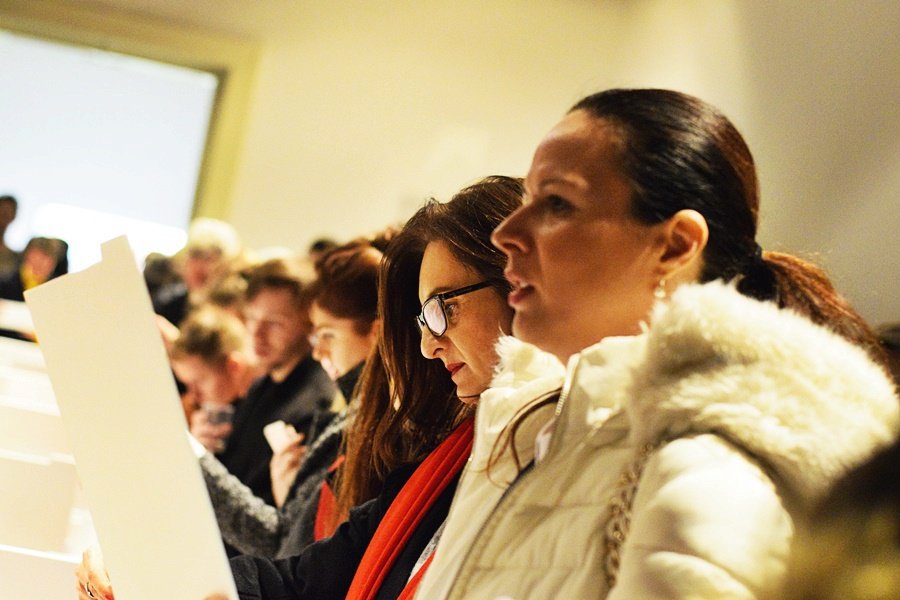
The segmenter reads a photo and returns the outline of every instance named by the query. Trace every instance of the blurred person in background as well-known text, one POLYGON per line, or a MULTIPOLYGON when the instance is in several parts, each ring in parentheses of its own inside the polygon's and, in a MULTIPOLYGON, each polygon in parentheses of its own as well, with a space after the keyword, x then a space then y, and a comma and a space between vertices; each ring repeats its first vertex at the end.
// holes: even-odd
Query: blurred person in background
POLYGON ((242 248, 238 234, 232 226, 222 221, 208 218, 198 218, 193 220, 188 230, 188 240, 184 247, 174 258, 175 267, 180 276, 180 281, 166 285, 159 289, 153 299, 154 310, 177 327, 192 307, 199 305, 204 299, 206 291, 221 276, 227 272, 229 264, 240 256, 242 248))
POLYGON ((263 427, 280 419, 305 436, 307 441, 312 440, 333 415, 336 387, 317 361, 311 356, 308 286, 313 278, 313 269, 300 260, 274 259, 249 269, 243 314, 254 353, 265 374, 253 383, 245 398, 236 405, 231 440, 219 459, 229 470, 268 504, 274 504, 269 467, 272 451, 263 434, 263 427))
POLYGON ((11 249, 7 244, 5 238, 7 229, 17 216, 18 203, 15 197, 8 195, 4 195, 0 197, 0 277, 16 271, 19 263, 19 253, 11 249))
POLYGON ((66 273, 68 269, 68 262, 67 255, 68 245, 62 240, 56 238, 34 237, 28 243, 22 253, 18 269, 6 274, 0 281, 0 298, 18 301, 24 301, 24 291, 37 286, 51 279, 66 273))
POLYGON ((143 272, 144 279, 151 297, 152 298, 156 297, 160 290, 170 285, 181 283, 181 278, 175 269, 173 258, 158 252, 152 252, 145 257, 143 272))
POLYGON ((184 401, 191 432, 210 452, 222 452, 231 430, 231 420, 235 403, 246 395, 253 381, 261 374, 255 363, 244 324, 234 315, 212 306, 207 306, 195 310, 186 318, 171 348, 172 367, 179 380, 186 386, 184 401))

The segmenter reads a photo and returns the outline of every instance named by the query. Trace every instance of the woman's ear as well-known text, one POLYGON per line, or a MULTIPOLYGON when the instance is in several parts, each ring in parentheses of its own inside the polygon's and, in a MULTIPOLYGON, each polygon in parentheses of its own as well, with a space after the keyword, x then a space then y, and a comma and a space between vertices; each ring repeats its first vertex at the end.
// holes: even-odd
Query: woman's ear
POLYGON ((708 241, 709 233, 708 225, 704 216, 695 210, 685 209, 677 212, 664 223, 663 230, 664 247, 660 260, 660 266, 663 278, 674 278, 683 274, 689 279, 696 279, 702 267, 702 255, 708 241))
POLYGON ((380 318, 376 318, 370 325, 370 329, 367 335, 369 339, 374 345, 378 340, 381 333, 382 325, 382 321, 380 318))

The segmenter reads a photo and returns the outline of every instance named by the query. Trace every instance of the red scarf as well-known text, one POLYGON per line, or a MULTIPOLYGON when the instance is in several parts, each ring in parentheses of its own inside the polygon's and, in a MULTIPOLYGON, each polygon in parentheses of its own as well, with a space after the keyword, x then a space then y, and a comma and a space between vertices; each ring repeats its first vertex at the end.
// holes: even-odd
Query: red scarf
MULTIPOLYGON (((374 599, 390 569, 425 515, 447 486, 461 470, 471 453, 473 437, 473 419, 469 418, 457 427, 418 467, 393 501, 379 525, 360 563, 347 595, 347 600, 370 600, 374 599)), ((403 593, 403 597, 410 597, 430 561, 427 562, 409 583, 403 593)))
MULTIPOLYGON (((335 495, 327 476, 321 485, 314 526, 314 541, 318 541, 331 536, 339 523, 337 519, 337 503, 335 495)), ((345 459, 345 455, 340 455, 327 470, 327 475, 330 476, 341 466, 345 459)))

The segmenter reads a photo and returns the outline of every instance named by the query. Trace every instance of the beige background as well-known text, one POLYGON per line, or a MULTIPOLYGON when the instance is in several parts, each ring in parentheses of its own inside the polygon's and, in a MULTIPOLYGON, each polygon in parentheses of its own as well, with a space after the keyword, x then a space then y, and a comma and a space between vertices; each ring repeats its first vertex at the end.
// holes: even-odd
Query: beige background
POLYGON ((900 43, 900 13, 894 0, 678 1, 498 0, 414 1, 190 0, 81 0, 76 4, 122 12, 169 26, 229 36, 258 44, 259 54, 231 190, 222 200, 225 212, 251 246, 283 245, 301 249, 316 235, 353 236, 405 218, 430 194, 444 198, 463 185, 489 173, 524 174, 536 143, 575 100, 592 91, 613 86, 664 86, 694 93, 719 106, 744 132, 757 158, 763 187, 763 246, 816 255, 864 314, 875 323, 900 319, 896 295, 900 269, 895 233, 900 222, 900 43))

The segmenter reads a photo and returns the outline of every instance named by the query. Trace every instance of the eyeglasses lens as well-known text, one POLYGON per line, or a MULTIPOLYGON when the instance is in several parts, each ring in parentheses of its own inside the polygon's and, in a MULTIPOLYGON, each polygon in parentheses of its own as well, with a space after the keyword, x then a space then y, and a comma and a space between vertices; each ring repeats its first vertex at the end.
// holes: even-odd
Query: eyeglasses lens
POLYGON ((442 305, 438 298, 432 298, 424 304, 422 309, 425 323, 429 329, 433 334, 438 336, 443 334, 446 330, 447 326, 446 319, 442 305))

